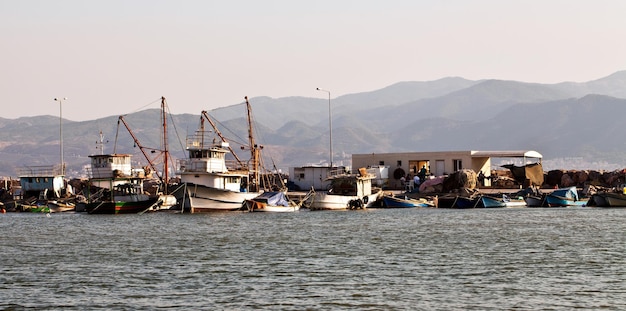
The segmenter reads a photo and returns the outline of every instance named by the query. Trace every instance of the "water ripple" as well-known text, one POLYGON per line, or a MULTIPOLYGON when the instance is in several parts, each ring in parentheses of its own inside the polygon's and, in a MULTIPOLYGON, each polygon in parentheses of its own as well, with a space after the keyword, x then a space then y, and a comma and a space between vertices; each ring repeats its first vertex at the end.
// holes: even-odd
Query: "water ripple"
POLYGON ((559 310, 582 309, 622 310, 626 308, 626 209, 510 209, 464 210, 407 209, 346 212, 305 212, 282 214, 247 213, 224 213, 201 215, 150 214, 109 216, 105 215, 55 214, 48 218, 35 214, 5 214, 0 216, 0 228, 3 233, 0 273, 0 308, 8 310, 36 309, 41 310, 152 310, 156 309, 233 310, 249 309, 312 310, 356 309, 361 310, 525 310, 544 309, 559 310))

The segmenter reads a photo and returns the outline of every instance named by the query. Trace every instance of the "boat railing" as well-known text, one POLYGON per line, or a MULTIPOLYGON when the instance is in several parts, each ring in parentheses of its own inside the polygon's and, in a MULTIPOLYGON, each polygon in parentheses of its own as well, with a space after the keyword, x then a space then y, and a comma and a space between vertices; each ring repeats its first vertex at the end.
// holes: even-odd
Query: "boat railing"
POLYGON ((376 176, 376 169, 374 168, 367 168, 351 169, 347 167, 339 167, 335 168, 332 168, 332 169, 328 171, 328 175, 327 178, 331 178, 341 176, 356 176, 363 177, 368 176, 372 177, 376 176))
MULTIPOLYGON (((189 159, 177 159, 176 162, 176 171, 180 173, 181 172, 193 171, 191 167, 191 160, 189 159)), ((248 169, 247 167, 243 167, 235 160, 225 160, 225 164, 228 171, 247 171, 248 169)))
POLYGON ((218 147, 227 148, 229 144, 226 142, 219 142, 221 143, 216 142, 213 136, 201 133, 194 133, 196 134, 191 134, 186 137, 186 149, 207 149, 213 147, 218 147))
POLYGON ((55 176, 64 175, 64 166, 60 165, 55 165, 33 166, 27 166, 16 168, 17 172, 20 177, 27 177, 50 176, 55 176))
POLYGON ((103 171, 95 170, 91 167, 85 167, 84 169, 86 177, 90 178, 129 178, 127 177, 134 178, 146 178, 146 173, 143 168, 139 168, 131 169, 130 175, 126 174, 119 170, 107 170, 103 171))

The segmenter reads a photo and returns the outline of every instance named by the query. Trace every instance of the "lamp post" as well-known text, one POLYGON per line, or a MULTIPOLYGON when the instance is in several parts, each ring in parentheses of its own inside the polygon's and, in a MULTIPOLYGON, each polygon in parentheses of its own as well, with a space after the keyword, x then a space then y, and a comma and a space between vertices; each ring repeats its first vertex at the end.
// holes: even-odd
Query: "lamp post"
POLYGON ((332 126, 331 105, 331 95, 330 91, 318 88, 316 88, 316 90, 329 93, 328 94, 328 101, 329 121, 329 137, 330 165, 331 170, 333 166, 333 160, 332 139, 332 126))
POLYGON ((54 98, 54 100, 59 102, 60 112, 60 131, 59 129, 60 137, 60 151, 61 171, 61 175, 65 175, 65 168, 63 154, 63 141, 62 120, 62 104, 63 100, 67 100, 67 96, 62 98, 54 98))

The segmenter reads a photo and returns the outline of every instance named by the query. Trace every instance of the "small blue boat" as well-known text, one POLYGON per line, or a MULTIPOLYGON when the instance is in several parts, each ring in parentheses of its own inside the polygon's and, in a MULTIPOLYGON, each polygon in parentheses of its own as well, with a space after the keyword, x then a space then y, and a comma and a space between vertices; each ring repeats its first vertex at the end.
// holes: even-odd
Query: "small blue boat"
POLYGON ((459 197, 456 203, 456 208, 501 208, 506 207, 506 202, 502 199, 482 194, 477 196, 467 197, 459 197))
POLYGON ((470 208, 477 208, 480 202, 480 197, 469 197, 459 196, 454 207, 455 208, 465 209, 470 208))
POLYGON ((396 197, 388 195, 383 195, 379 200, 378 204, 374 204, 371 208, 379 207, 384 208, 405 208, 424 207, 428 207, 428 204, 415 200, 410 199, 405 197, 405 198, 396 197))
POLYGON ((582 206, 586 204, 586 201, 580 199, 578 195, 576 187, 569 187, 567 188, 562 188, 554 190, 553 192, 546 195, 545 201, 549 207, 559 207, 578 206, 582 206))
POLYGON ((479 199, 477 206, 477 207, 482 208, 502 208, 507 207, 506 201, 503 199, 493 197, 485 195, 482 195, 479 199))

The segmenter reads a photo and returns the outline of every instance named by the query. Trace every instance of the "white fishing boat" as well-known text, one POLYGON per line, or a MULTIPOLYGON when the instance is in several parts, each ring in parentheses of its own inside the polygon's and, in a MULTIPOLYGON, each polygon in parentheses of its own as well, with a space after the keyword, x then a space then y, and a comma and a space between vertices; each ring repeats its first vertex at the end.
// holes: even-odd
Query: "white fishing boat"
POLYGON ((289 198, 287 194, 283 191, 269 191, 263 193, 252 199, 246 200, 245 201, 242 206, 243 209, 252 212, 294 212, 299 211, 302 205, 308 196, 314 192, 309 192, 305 198, 299 202, 295 202, 289 198))
POLYGON ((182 183, 174 193, 178 202, 182 205, 182 209, 193 213, 202 212, 240 210, 243 202, 258 196, 259 178, 258 170, 260 158, 259 151, 260 147, 254 141, 252 133, 252 122, 250 104, 245 97, 248 110, 249 146, 251 153, 251 160, 247 163, 243 163, 236 154, 211 120, 206 112, 202 112, 200 129, 194 134, 187 137, 186 146, 189 158, 178 160, 178 173, 182 183), (221 142, 217 143, 215 137, 207 135, 204 129, 204 119, 209 121, 213 127, 215 133, 221 138, 221 142), (231 154, 235 159, 227 162, 226 154, 231 154))
POLYGON ((206 143, 201 132, 187 138, 187 149, 189 153, 189 159, 179 160, 178 174, 181 179, 182 186, 175 193, 177 201, 183 203, 183 208, 193 213, 200 212, 237 210, 245 200, 258 196, 259 192, 248 192, 248 170, 230 170, 227 166, 225 158, 228 152, 228 143, 210 144, 205 147, 206 143))
POLYGON ((331 181, 331 186, 329 190, 324 192, 317 192, 305 201, 305 205, 312 210, 335 210, 358 209, 363 209, 373 206, 382 194, 382 190, 378 188, 372 188, 372 181, 376 175, 368 173, 365 168, 361 168, 357 173, 349 173, 341 172, 333 174, 327 178, 331 181))

